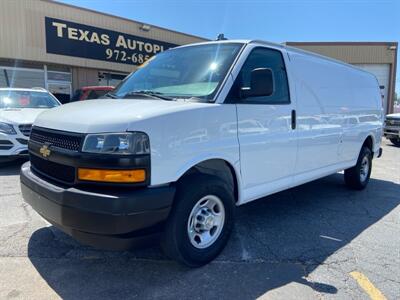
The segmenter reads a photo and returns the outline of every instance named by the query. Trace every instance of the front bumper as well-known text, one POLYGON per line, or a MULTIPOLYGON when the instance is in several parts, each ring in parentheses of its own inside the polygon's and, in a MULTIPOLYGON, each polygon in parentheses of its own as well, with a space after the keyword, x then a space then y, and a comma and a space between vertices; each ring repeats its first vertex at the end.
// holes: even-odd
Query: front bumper
POLYGON ((160 226, 165 221, 169 214, 176 188, 172 185, 155 188, 144 188, 133 190, 115 188, 83 190, 72 187, 64 187, 47 182, 32 172, 29 161, 21 167, 21 189, 24 200, 28 203, 41 215, 51 223, 84 244, 88 244, 99 248, 115 250, 123 250, 128 249, 158 235, 160 226))
POLYGON ((19 133, 15 135, 9 135, 4 133, 0 133, 0 161, 5 160, 10 160, 21 157, 28 157, 28 149, 27 145, 28 141, 28 137, 23 135, 19 133))
POLYGON ((384 129, 384 136, 389 139, 400 139, 400 127, 396 126, 385 126, 384 129))

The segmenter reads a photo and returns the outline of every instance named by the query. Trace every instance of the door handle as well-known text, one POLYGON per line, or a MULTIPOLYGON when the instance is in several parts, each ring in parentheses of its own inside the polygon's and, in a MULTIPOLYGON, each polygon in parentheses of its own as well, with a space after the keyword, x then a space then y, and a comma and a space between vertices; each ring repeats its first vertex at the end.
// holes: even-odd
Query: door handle
POLYGON ((291 112, 291 127, 293 130, 296 129, 296 112, 297 111, 293 110, 291 112))

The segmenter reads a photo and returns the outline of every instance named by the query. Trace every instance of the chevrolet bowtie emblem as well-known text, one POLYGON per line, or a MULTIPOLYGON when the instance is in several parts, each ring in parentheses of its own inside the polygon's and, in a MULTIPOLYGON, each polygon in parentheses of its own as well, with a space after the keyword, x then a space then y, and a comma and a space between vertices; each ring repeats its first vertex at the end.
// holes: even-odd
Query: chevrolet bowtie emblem
POLYGON ((50 149, 49 149, 48 145, 43 145, 40 149, 39 151, 44 158, 48 157, 51 153, 50 149))

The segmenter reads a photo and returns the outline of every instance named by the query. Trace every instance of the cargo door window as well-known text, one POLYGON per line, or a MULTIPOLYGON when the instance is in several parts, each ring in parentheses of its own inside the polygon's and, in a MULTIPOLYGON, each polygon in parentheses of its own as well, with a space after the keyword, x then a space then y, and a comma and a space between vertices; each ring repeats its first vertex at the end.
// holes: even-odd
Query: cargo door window
POLYGON ((249 55, 233 85, 227 97, 227 102, 231 103, 256 104, 289 104, 290 100, 287 75, 283 58, 280 51, 261 47, 256 47, 249 55), (272 85, 272 91, 261 96, 256 93, 251 93, 252 85, 252 81, 254 81, 254 73, 261 70, 265 70, 272 74, 272 79, 269 75, 263 77, 266 78, 266 85, 272 85))

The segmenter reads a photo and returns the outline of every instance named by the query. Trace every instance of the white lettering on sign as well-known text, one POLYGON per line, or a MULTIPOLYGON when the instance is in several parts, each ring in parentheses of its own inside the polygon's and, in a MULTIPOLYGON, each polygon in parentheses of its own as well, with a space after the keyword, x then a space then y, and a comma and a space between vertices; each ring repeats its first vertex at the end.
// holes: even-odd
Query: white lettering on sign
POLYGON ((159 45, 155 44, 154 45, 154 49, 153 47, 154 51, 153 49, 154 53, 155 53, 159 52, 161 49, 159 45))
POLYGON ((137 37, 133 35, 116 32, 109 30, 62 20, 53 19, 46 17, 46 45, 48 53, 60 53, 64 54, 68 53, 73 56, 85 57, 141 65, 155 54, 164 51, 165 47, 173 46, 175 45, 142 37, 137 37), (85 43, 90 51, 76 51, 81 48, 75 42, 85 43), (63 39, 61 44, 56 40, 51 40, 52 38, 63 39), (68 40, 74 41, 73 44, 67 44, 68 40), (107 47, 100 47, 92 47, 96 45, 107 47))
POLYGON ((153 51, 153 45, 149 43, 145 43, 144 46, 146 52, 148 53, 152 53, 153 51))
POLYGON ((57 36, 62 38, 63 36, 63 28, 67 28, 67 25, 62 23, 54 22, 51 24, 57 28, 57 36))
POLYGON ((142 41, 129 39, 130 38, 126 38, 122 35, 119 35, 116 42, 115 47, 117 48, 121 48, 133 50, 137 50, 141 52, 145 52, 151 54, 155 54, 161 51, 163 51, 164 47, 157 44, 147 43, 146 43, 142 41))
POLYGON ((104 45, 110 45, 110 39, 108 35, 106 34, 101 34, 101 43, 104 45))
POLYGON ((88 30, 82 31, 84 30, 79 29, 80 36, 79 39, 80 41, 85 40, 87 42, 89 42, 90 41, 88 37, 89 33, 89 31, 88 30))
POLYGON ((144 42, 140 41, 136 41, 137 45, 138 45, 138 49, 139 51, 143 51, 142 45, 143 47, 144 42))
POLYGON ((73 40, 77 40, 86 42, 93 43, 101 44, 106 46, 110 45, 110 37, 106 34, 102 34, 100 35, 96 32, 91 32, 88 30, 83 30, 71 27, 68 27, 66 24, 57 22, 52 22, 52 24, 57 30, 57 36, 61 38, 65 37, 64 36, 64 29, 68 30, 67 31, 67 38, 73 40))
POLYGON ((69 27, 68 30, 68 38, 71 39, 78 40, 78 30, 75 28, 73 28, 69 27))
POLYGON ((100 39, 97 33, 95 32, 94 32, 91 37, 90 42, 96 42, 97 44, 101 44, 100 39))
MULTIPOLYGON (((127 45, 125 39, 122 35, 119 35, 115 46, 118 47, 128 48, 127 47, 127 45)), ((135 49, 130 48, 133 50, 135 49)))

